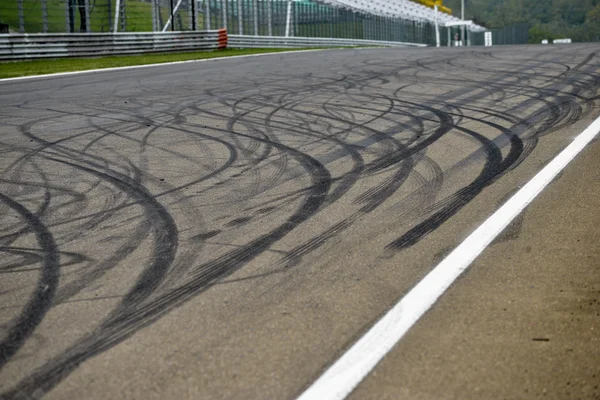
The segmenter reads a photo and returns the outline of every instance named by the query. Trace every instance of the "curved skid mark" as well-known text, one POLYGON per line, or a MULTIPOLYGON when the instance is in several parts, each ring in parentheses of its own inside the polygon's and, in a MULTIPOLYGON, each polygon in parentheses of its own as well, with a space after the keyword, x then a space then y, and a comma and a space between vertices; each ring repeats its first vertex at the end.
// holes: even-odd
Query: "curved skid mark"
POLYGON ((33 294, 18 318, 12 322, 12 326, 0 344, 0 370, 19 349, 41 321, 51 305, 54 294, 58 285, 60 273, 60 259, 56 244, 52 235, 39 218, 19 203, 0 192, 0 201, 18 213, 27 223, 29 227, 34 233, 42 253, 40 277, 33 294))

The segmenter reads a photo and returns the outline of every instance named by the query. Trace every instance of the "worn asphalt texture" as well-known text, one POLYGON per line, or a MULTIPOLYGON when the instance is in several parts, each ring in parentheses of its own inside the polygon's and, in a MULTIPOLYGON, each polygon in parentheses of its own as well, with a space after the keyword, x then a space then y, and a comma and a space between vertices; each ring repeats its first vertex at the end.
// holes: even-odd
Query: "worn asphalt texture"
MULTIPOLYGON (((600 45, 575 45, 445 49, 348 49, 282 54, 0 83, 0 397, 8 399, 294 399, 448 253, 600 115, 600 45)), ((600 399, 600 174, 600 144, 594 142, 473 265, 350 396, 355 399, 600 399)))

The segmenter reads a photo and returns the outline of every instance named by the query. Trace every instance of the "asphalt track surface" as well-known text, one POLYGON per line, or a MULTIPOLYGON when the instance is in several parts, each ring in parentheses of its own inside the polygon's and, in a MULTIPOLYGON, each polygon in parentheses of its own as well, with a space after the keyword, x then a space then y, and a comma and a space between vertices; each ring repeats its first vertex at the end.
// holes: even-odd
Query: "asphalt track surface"
MULTIPOLYGON (((600 47, 596 45, 453 49, 375 49, 305 52, 0 83, 0 299, 0 389, 3 398, 294 398, 442 258, 600 114, 600 47)), ((424 348, 437 333, 421 335, 424 348)), ((371 395, 380 386, 368 382, 371 395)))

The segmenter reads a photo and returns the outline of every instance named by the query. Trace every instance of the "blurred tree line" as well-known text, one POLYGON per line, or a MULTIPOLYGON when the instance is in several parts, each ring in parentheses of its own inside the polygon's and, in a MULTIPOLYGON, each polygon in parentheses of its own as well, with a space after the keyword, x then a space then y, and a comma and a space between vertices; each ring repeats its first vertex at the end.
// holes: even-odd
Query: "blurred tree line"
MULTIPOLYGON (((551 40, 561 38, 570 38, 578 42, 591 41, 600 41, 600 0, 465 0, 465 18, 470 19, 489 28, 499 28, 509 25, 526 23, 530 25, 529 37, 530 43, 539 43, 544 39, 551 40)), ((461 0, 445 0, 443 4, 453 9, 454 16, 460 16, 461 0)))

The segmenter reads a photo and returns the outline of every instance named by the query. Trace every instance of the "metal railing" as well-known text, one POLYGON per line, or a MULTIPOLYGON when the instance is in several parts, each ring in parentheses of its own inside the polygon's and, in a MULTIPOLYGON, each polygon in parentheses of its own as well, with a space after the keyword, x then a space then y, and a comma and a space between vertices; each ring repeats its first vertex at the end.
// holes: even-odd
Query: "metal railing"
POLYGON ((411 43, 392 41, 364 40, 356 39, 324 38, 298 37, 262 36, 235 35, 228 35, 228 47, 235 48, 294 48, 327 47, 366 46, 403 47, 425 47, 425 44, 411 43))
POLYGON ((140 33, 102 33, 80 34, 18 34, 0 35, 0 60, 34 59, 91 56, 138 54, 144 53, 220 49, 227 47, 227 34, 225 29, 220 30, 187 32, 172 32, 160 33, 156 32, 140 33))

